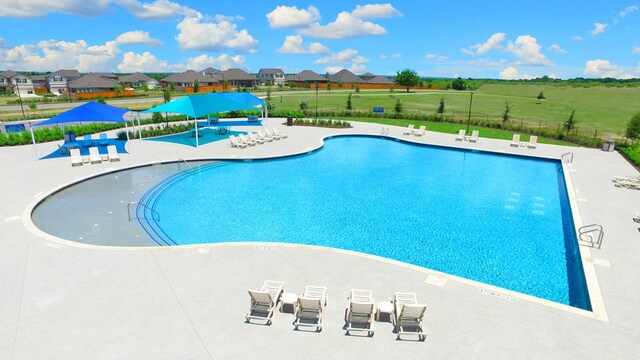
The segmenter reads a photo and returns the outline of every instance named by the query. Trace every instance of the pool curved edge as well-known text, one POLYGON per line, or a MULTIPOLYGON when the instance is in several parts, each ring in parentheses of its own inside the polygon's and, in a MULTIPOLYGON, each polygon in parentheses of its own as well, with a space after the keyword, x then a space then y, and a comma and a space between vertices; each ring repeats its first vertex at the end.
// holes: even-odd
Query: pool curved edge
MULTIPOLYGON (((445 279, 472 286, 477 287, 479 291, 483 289, 554 308, 602 321, 608 322, 608 319, 590 251, 586 246, 578 246, 592 306, 592 311, 589 311, 499 287, 475 281, 423 267, 379 256, 348 250, 313 245, 269 242, 263 242, 237 243, 233 242, 171 246, 115 246, 88 244, 62 238, 52 235, 41 230, 31 221, 31 216, 37 206, 51 196, 71 186, 93 178, 131 169, 158 164, 176 163, 181 160, 171 159, 141 163, 112 170, 96 173, 59 186, 51 191, 38 196, 26 206, 22 214, 22 222, 26 229, 38 237, 51 242, 50 247, 65 246, 96 250, 119 251, 169 251, 173 248, 185 248, 202 249, 227 246, 248 246, 302 248, 317 251, 325 251, 361 257, 417 271, 426 275, 433 274, 445 279)), ((495 153, 509 156, 558 160, 557 158, 541 156, 516 154, 505 152, 463 148, 451 146, 423 143, 388 135, 365 133, 333 133, 322 137, 319 142, 311 145, 303 150, 284 155, 257 157, 227 157, 189 158, 188 161, 255 161, 285 158, 309 154, 323 148, 326 140, 336 137, 346 136, 383 138, 416 146, 443 147, 462 151, 495 153)), ((565 163, 561 161, 575 228, 576 232, 582 224, 572 183, 567 171, 565 163)))

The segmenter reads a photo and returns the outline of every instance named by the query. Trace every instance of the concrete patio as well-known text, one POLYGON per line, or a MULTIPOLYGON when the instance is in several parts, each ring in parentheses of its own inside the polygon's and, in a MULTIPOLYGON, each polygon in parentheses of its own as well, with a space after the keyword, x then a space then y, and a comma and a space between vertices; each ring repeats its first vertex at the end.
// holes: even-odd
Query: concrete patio
MULTIPOLYGON (((423 137, 402 135, 402 128, 386 127, 389 136, 430 144, 556 158, 569 151, 574 153, 574 163, 565 165, 576 224, 601 224, 606 232, 601 250, 582 247, 585 270, 601 291, 591 294, 597 311, 593 314, 505 290, 385 259, 333 249, 273 243, 223 244, 171 247, 111 248, 79 244, 36 233, 29 219, 32 206, 54 190, 79 179, 112 170, 155 162, 215 158, 259 158, 304 153, 322 146, 324 137, 339 134, 381 134, 381 124, 354 123, 350 130, 282 126, 276 118, 269 124, 290 135, 287 139, 245 149, 231 148, 226 140, 195 148, 168 143, 132 140, 129 145, 130 154, 121 154, 122 161, 71 167, 68 157, 36 161, 33 146, 0 148, 0 164, 4 172, 0 180, 0 359, 140 359, 325 358, 494 359, 638 359, 640 345, 640 246, 640 225, 632 220, 640 205, 640 191, 614 187, 613 176, 639 174, 618 152, 540 144, 537 149, 510 146, 510 141, 481 138, 477 143, 454 141, 454 135, 429 132, 423 137), (420 301, 427 304, 426 341, 397 341, 390 322, 378 322, 374 336, 345 335, 343 328, 348 293, 351 288, 372 289, 376 301, 391 300, 394 292, 416 292, 420 301), (323 285, 328 287, 329 299, 322 332, 293 331, 293 314, 277 312, 271 326, 244 323, 244 315, 249 307, 248 288, 258 288, 265 279, 286 281, 286 291, 301 294, 305 285, 323 285)), ((39 156, 54 151, 60 142, 37 145, 39 156)))

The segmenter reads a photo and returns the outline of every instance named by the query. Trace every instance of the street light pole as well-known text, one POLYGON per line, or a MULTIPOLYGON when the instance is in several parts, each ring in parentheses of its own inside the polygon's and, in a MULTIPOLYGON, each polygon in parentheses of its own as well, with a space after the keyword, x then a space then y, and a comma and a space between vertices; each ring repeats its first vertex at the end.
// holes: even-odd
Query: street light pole
POLYGON ((467 125, 466 132, 467 136, 469 134, 470 120, 471 116, 471 112, 473 97, 475 91, 471 89, 470 94, 470 100, 469 107, 467 125))
POLYGON ((16 78, 15 81, 17 82, 15 83, 17 92, 19 99, 20 104, 23 117, 23 120, 26 120, 26 118, 24 110, 23 103, 20 92, 18 80, 20 80, 16 78))
POLYGON ((318 93, 319 85, 317 81, 315 84, 315 88, 316 92, 315 94, 316 96, 316 122, 318 119, 318 93))

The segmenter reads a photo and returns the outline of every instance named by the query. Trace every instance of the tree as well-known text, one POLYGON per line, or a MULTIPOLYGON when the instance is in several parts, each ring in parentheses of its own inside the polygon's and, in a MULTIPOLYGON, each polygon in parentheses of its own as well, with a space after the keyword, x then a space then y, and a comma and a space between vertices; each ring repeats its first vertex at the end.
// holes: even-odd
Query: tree
POLYGON ((537 97, 538 100, 542 100, 547 98, 544 95, 543 91, 540 91, 540 92, 537 97))
POLYGON ((119 85, 115 85, 114 87, 114 91, 116 94, 120 94, 122 91, 122 87, 119 85))
POLYGON ((441 97, 437 111, 438 114, 443 115, 445 111, 445 99, 441 97))
POLYGON ((227 81, 229 80, 224 80, 223 78, 222 83, 223 92, 226 92, 226 88, 227 88, 229 82, 227 81))
POLYGON ((508 102, 505 101, 505 107, 504 111, 502 115, 502 119, 503 123, 505 123, 510 120, 511 116, 510 114, 511 108, 508 102))
POLYGON ((332 84, 333 83, 329 82, 327 84, 327 91, 330 92, 332 88, 332 84))
POLYGON ((464 81, 459 77, 458 78, 452 81, 451 86, 454 90, 465 90, 467 87, 464 81))
POLYGON ((105 97, 99 96, 96 99, 96 101, 97 103, 106 104, 106 102, 104 98, 105 97))
POLYGON ((403 109, 403 106, 399 98, 398 100, 397 98, 394 108, 395 113, 398 114, 402 113, 403 109))
POLYGON ((407 92, 409 92, 410 88, 417 85, 420 79, 416 72, 414 70, 406 68, 406 69, 397 72, 395 78, 396 83, 405 87, 407 92))
POLYGON ((37 109, 37 105, 36 101, 32 99, 32 100, 29 101, 28 106, 32 111, 35 111, 37 109))
POLYGON ((193 87, 194 93, 198 93, 200 88, 199 83, 197 79, 196 80, 195 78, 193 87))
POLYGON ((351 110, 353 109, 352 104, 352 98, 351 100, 352 95, 350 92, 347 97, 346 108, 346 110, 351 110))
POLYGON ((162 122, 163 118, 163 117, 160 112, 153 112, 152 117, 152 122, 157 124, 158 123, 162 122))
POLYGON ((360 89, 358 85, 356 83, 355 88, 355 92, 358 93, 360 92, 360 89))
POLYGON ((176 89, 175 83, 171 82, 170 84, 169 82, 169 88, 171 92, 175 91, 176 89))
POLYGON ((165 103, 167 103, 171 101, 171 90, 168 88, 164 88, 163 91, 163 98, 165 103))
POLYGON ((147 82, 145 80, 142 84, 142 90, 145 92, 149 91, 149 87, 147 82))
POLYGON ((309 104, 308 101, 304 100, 301 100, 298 105, 300 110, 300 112, 301 110, 306 117, 307 112, 309 108, 309 104))
POLYGON ((567 135, 568 135, 570 131, 574 129, 577 122, 574 118, 575 112, 575 110, 573 110, 570 116, 567 121, 563 124, 563 128, 567 131, 567 135))
POLYGON ((639 140, 640 136, 640 112, 638 112, 631 118, 627 126, 625 136, 633 141, 639 140))

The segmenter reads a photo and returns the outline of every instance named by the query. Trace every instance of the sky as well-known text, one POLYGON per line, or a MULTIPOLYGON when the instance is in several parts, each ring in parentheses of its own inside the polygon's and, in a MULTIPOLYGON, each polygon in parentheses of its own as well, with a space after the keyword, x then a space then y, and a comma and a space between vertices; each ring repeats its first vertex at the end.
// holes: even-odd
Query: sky
POLYGON ((221 69, 239 68, 256 74, 260 68, 282 68, 287 74, 309 69, 321 74, 334 73, 344 68, 358 74, 394 75, 397 71, 408 68, 425 77, 445 77, 523 79, 545 76, 564 79, 578 77, 640 78, 640 0, 531 1, 467 0, 463 1, 399 0, 391 2, 376 2, 341 0, 306 1, 150 0, 0 0, 0 69, 19 71, 54 71, 58 69, 76 69, 82 72, 180 72, 191 69, 198 71, 210 67, 221 69))

